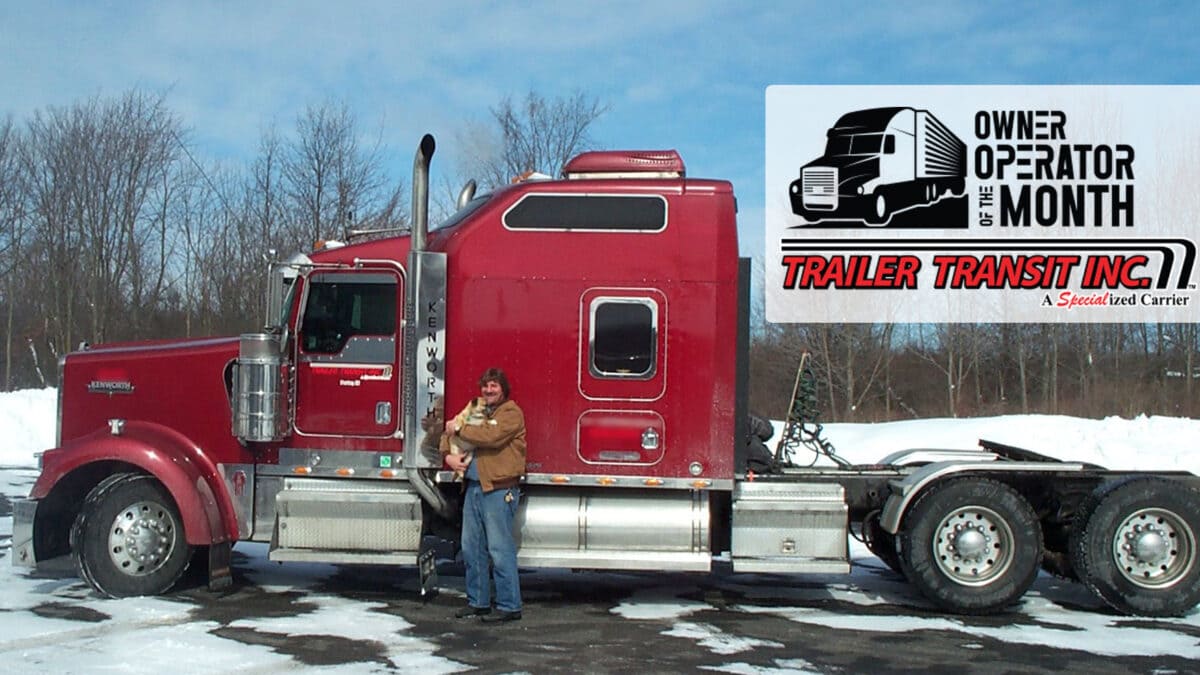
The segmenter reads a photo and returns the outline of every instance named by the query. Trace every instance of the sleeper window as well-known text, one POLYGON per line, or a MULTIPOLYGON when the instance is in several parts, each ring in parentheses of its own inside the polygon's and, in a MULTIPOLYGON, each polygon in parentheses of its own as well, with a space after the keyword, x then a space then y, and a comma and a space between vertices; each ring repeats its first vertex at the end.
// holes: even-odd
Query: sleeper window
POLYGON ((653 377, 656 369, 657 339, 657 307, 652 300, 641 298, 597 298, 592 304, 592 314, 590 344, 590 367, 593 375, 599 377, 642 379, 653 377))

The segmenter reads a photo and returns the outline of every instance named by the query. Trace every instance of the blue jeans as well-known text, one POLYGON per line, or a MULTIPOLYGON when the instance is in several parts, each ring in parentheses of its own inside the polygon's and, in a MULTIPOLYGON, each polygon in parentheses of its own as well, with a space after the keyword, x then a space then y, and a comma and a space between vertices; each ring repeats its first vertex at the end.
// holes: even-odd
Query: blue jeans
POLYGON ((466 584, 468 605, 478 608, 491 607, 491 577, 495 580, 495 603, 498 610, 506 612, 518 612, 522 609, 513 525, 519 502, 519 488, 496 489, 486 494, 478 481, 468 479, 463 510, 462 549, 466 570, 466 584), (506 495, 511 495, 511 499, 506 501, 506 495))

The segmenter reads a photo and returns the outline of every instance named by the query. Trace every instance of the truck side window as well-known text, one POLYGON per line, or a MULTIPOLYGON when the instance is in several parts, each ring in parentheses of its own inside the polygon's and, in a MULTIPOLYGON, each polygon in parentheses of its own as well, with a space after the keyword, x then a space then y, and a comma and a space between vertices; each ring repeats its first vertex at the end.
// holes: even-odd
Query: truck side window
POLYGON ((310 285, 301 332, 303 350, 308 353, 334 354, 341 351, 350 337, 357 335, 394 336, 396 329, 396 311, 397 283, 387 275, 328 275, 314 278, 310 285))
POLYGON ((593 375, 599 377, 642 379, 653 377, 656 369, 657 339, 657 307, 652 300, 645 298, 605 298, 594 299, 591 309, 592 313, 590 344, 590 367, 593 375))
POLYGON ((884 143, 883 154, 895 154, 895 136, 892 134, 887 134, 884 139, 884 143))
POLYGON ((503 215, 504 227, 514 230, 605 231, 620 232, 661 232, 667 227, 667 201, 660 195, 616 195, 526 194, 503 215))

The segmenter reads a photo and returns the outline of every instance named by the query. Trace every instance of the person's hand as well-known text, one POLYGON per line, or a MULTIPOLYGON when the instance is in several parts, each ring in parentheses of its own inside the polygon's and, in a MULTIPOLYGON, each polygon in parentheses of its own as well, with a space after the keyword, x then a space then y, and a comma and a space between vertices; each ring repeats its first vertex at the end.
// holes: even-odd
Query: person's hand
POLYGON ((446 464, 453 472, 465 472, 468 466, 462 455, 454 454, 447 454, 445 460, 446 464))

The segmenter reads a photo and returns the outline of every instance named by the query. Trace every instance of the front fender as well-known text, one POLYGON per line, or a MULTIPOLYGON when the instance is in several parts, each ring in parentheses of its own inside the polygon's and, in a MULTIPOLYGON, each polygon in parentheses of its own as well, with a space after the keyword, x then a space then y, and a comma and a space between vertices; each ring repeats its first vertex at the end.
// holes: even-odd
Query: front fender
POLYGON ((100 430, 73 440, 56 449, 45 452, 42 458, 42 473, 29 494, 32 499, 44 499, 62 478, 77 470, 99 462, 118 462, 137 467, 159 480, 174 499, 184 526, 187 543, 202 546, 237 541, 237 521, 232 502, 216 467, 197 444, 175 430, 151 422, 129 421, 115 430, 100 430))

